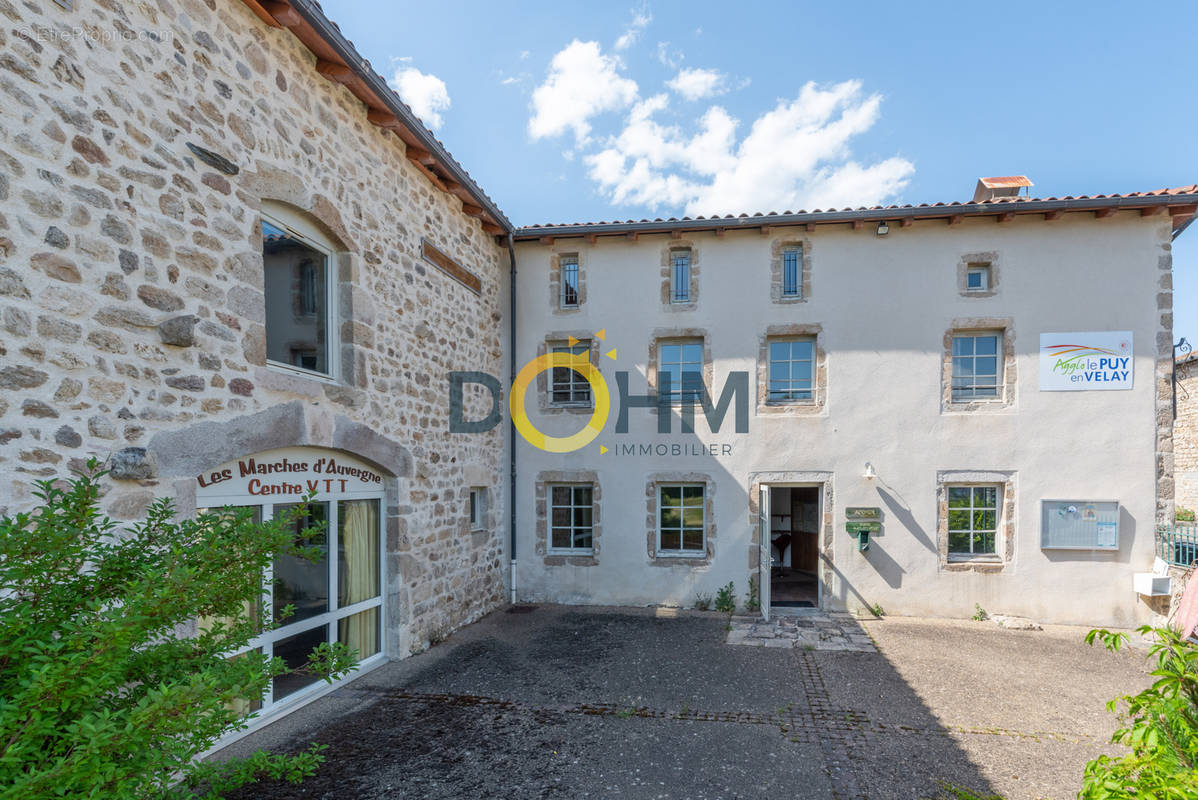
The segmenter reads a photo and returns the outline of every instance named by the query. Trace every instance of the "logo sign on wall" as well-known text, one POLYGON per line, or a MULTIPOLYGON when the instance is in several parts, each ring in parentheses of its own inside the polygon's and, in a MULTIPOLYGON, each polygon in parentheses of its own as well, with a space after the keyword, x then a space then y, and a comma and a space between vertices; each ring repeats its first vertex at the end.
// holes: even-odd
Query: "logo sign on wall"
POLYGON ((1040 391, 1129 390, 1133 387, 1134 368, 1133 351, 1133 334, 1129 331, 1110 331, 1106 332, 1060 333, 1041 333, 1040 338, 1040 391))

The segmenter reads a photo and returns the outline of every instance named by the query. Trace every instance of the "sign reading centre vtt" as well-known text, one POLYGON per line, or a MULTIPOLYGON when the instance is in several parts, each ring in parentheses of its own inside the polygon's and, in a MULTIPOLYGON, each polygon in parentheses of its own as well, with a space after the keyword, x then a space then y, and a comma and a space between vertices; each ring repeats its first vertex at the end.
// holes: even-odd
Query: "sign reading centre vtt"
POLYGON ((1109 331, 1111 332, 1040 333, 1040 390, 1045 391, 1128 390, 1133 388, 1134 367, 1133 352, 1133 334, 1129 331, 1109 331))

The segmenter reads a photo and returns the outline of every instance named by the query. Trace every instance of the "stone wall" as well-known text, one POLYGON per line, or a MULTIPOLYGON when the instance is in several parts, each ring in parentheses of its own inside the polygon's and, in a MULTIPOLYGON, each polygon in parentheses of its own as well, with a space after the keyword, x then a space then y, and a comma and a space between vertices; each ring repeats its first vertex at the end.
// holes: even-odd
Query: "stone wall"
MULTIPOLYGON (((61 478, 93 456, 144 458, 146 463, 108 484, 103 506, 115 519, 135 519, 154 496, 182 496, 196 466, 219 464, 232 442, 352 447, 364 429, 390 444, 403 466, 380 464, 397 476, 386 544, 399 573, 387 575, 401 619, 390 619, 389 653, 402 656, 433 634, 461 625, 501 602, 507 492, 501 490, 506 462, 503 428, 477 435, 449 435, 446 371, 463 368, 505 375, 503 344, 507 257, 455 198, 436 189, 408 163, 399 139, 367 123, 364 107, 346 89, 317 75, 313 56, 286 30, 267 28, 242 3, 231 0, 88 1, 67 12, 52 2, 0 2, 0 351, 0 513, 26 509, 34 503, 35 480, 61 478), (341 374, 333 382, 295 376, 267 366, 259 207, 267 199, 298 208, 345 248, 337 266, 341 374), (423 237, 482 279, 481 294, 474 293, 420 257, 423 237), (491 487, 490 536, 469 531, 466 493, 478 485, 491 487), (205 164, 189 146, 216 153, 240 168, 233 176, 205 164), (171 458, 170 449, 196 447, 186 458, 171 458), (254 425, 270 425, 278 435, 257 436, 254 425)), ((468 394, 466 413, 485 417, 490 399, 468 394)))
POLYGON ((1173 424, 1174 465, 1176 485, 1176 505, 1178 509, 1198 510, 1198 359, 1179 362, 1176 366, 1177 390, 1176 388, 1177 416, 1173 424))

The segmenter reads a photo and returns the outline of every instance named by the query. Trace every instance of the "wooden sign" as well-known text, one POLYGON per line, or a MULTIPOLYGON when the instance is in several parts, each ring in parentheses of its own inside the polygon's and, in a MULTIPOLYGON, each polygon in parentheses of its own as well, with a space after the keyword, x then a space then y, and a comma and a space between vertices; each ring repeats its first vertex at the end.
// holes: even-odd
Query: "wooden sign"
POLYGON ((881 532, 881 523, 872 521, 850 521, 846 523, 846 532, 853 534, 866 533, 873 534, 877 534, 881 532))

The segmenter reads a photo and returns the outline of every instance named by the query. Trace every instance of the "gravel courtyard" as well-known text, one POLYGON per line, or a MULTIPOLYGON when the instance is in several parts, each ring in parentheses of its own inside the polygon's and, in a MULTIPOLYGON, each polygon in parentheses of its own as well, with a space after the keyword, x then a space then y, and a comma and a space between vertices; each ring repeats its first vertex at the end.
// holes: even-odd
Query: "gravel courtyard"
POLYGON ((989 623, 897 618, 862 623, 878 652, 727 645, 727 617, 713 613, 541 606, 526 613, 499 610, 423 654, 383 666, 223 751, 240 754, 256 748, 299 749, 314 741, 330 745, 322 771, 301 785, 275 784, 252 786, 237 798, 793 798, 939 798, 946 783, 1009 799, 1074 797, 1085 761, 1105 750, 1116 720, 1103 708, 1106 700, 1148 684, 1142 650, 1114 654, 1082 644, 1083 629, 1049 625, 1042 631, 1003 630, 989 623))

